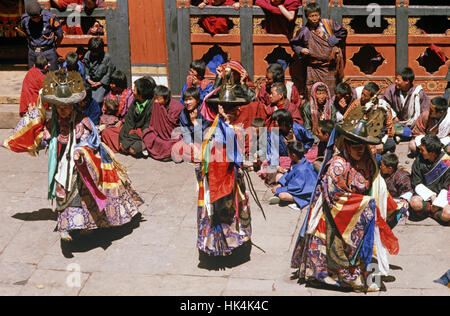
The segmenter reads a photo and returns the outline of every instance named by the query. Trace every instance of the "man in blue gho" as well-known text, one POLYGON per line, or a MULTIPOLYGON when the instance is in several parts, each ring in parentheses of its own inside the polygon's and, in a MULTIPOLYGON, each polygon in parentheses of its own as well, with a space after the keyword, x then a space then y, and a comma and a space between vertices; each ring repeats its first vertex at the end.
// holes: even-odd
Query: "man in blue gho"
POLYGON ((285 173, 287 169, 291 166, 291 159, 290 159, 287 145, 289 142, 298 141, 303 144, 305 153, 310 149, 313 144, 314 140, 310 133, 304 126, 293 121, 291 113, 285 109, 281 109, 274 112, 272 116, 272 120, 274 123, 274 128, 268 133, 267 140, 267 162, 263 163, 263 167, 260 176, 265 179, 265 182, 269 185, 276 183, 276 173, 285 173))
POLYGON ((292 162, 292 166, 286 173, 277 175, 277 184, 272 187, 272 191, 275 195, 269 200, 269 204, 277 204, 283 201, 291 203, 294 202, 294 205, 290 204, 289 207, 296 209, 301 209, 308 205, 309 205, 312 193, 314 190, 317 179, 317 174, 312 164, 304 157, 305 151, 305 146, 299 141, 295 141, 287 144, 289 155, 292 162))

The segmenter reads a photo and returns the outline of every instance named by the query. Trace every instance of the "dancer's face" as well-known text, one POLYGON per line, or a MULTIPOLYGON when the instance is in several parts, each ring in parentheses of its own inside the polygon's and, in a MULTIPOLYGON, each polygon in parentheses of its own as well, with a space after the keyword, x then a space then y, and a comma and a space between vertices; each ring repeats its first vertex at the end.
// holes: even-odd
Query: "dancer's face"
POLYGON ((73 107, 71 106, 57 106, 57 111, 60 118, 67 118, 71 116, 73 109, 73 107))
POLYGON ((364 144, 348 144, 348 150, 350 155, 353 160, 358 161, 359 161, 363 158, 365 150, 366 145, 364 144))

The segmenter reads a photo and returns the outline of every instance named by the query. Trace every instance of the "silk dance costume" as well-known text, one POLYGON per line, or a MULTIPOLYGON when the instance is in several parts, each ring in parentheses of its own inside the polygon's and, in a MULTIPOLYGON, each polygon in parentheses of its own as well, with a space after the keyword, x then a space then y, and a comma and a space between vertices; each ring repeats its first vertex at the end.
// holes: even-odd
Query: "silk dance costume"
POLYGON ((145 202, 132 187, 126 171, 122 164, 118 161, 111 150, 101 142, 95 126, 91 120, 75 109, 73 105, 83 99, 86 93, 81 76, 77 72, 56 71, 49 73, 44 80, 43 87, 38 105, 25 115, 16 128, 13 135, 4 142, 5 147, 16 152, 28 152, 34 156, 40 149, 48 148, 48 200, 55 200, 58 214, 57 223, 57 231, 61 233, 61 238, 66 241, 72 240, 69 232, 82 230, 87 231, 107 227, 124 225, 132 220, 139 212, 138 207, 145 202), (50 125, 46 124, 45 111, 42 106, 42 100, 52 105, 53 110, 50 125), (70 108, 70 114, 65 116, 59 114, 60 108, 70 108))
POLYGON ((292 268, 297 269, 297 275, 300 283, 320 284, 340 288, 345 288, 359 292, 364 291, 376 291, 380 289, 378 284, 372 283, 368 278, 373 256, 378 259, 377 270, 384 275, 388 275, 389 271, 388 254, 397 254, 399 250, 399 242, 386 222, 391 222, 390 218, 394 218, 393 227, 407 211, 396 203, 389 194, 385 183, 379 172, 377 165, 369 149, 369 144, 376 144, 381 141, 374 136, 378 132, 375 127, 377 123, 369 113, 356 124, 350 121, 344 122, 343 126, 337 126, 330 138, 324 162, 321 169, 315 191, 312 196, 310 207, 297 241, 291 263, 292 268), (354 148, 359 148, 358 157, 354 153, 354 148))
POLYGON ((213 96, 205 100, 212 113, 221 113, 218 108, 223 107, 223 114, 216 114, 214 121, 205 135, 201 150, 201 162, 196 171, 199 190, 197 215, 198 231, 197 247, 200 254, 200 263, 206 258, 214 257, 219 259, 230 255, 238 249, 243 250, 243 260, 248 262, 251 246, 251 217, 248 197, 244 180, 245 175, 242 169, 243 155, 243 136, 240 129, 235 126, 229 125, 229 120, 222 115, 236 110, 237 106, 249 103, 247 99, 236 97, 223 93, 227 85, 225 80, 218 92, 219 96, 213 96))

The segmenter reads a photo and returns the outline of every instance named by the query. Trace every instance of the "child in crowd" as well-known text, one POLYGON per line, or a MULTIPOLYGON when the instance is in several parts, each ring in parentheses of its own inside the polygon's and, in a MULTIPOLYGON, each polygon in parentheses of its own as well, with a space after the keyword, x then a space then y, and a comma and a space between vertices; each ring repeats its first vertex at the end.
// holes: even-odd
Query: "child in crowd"
POLYGON ((267 141, 267 161, 262 165, 266 168, 263 168, 260 173, 260 177, 265 178, 266 183, 270 185, 276 182, 276 177, 277 173, 285 173, 291 164, 291 160, 289 156, 287 145, 291 142, 298 141, 303 143, 305 153, 310 149, 313 143, 313 138, 306 128, 302 125, 294 122, 292 117, 289 111, 285 109, 281 109, 274 112, 272 116, 274 127, 268 134, 267 141))
POLYGON ((26 112, 28 112, 30 106, 36 105, 39 96, 39 92, 42 88, 42 84, 46 73, 48 71, 49 65, 47 58, 44 56, 39 56, 36 58, 35 65, 27 73, 23 81, 20 99, 19 113, 20 117, 24 116, 26 112))
POLYGON ((76 71, 80 73, 84 81, 86 82, 84 65, 78 58, 78 54, 75 52, 69 52, 66 56, 65 60, 62 66, 64 68, 68 71, 76 71))
POLYGON ((179 120, 181 111, 183 111, 184 107, 179 101, 172 98, 170 88, 160 85, 155 88, 155 100, 153 107, 149 128, 144 131, 143 130, 142 139, 150 156, 154 159, 165 161, 171 160, 171 151, 173 146, 178 140, 178 138, 173 137, 173 133, 176 128, 180 126, 179 120))
POLYGON ((180 112, 180 126, 182 137, 182 139, 175 144, 172 149, 172 160, 176 162, 186 161, 191 162, 200 162, 196 158, 202 144, 203 137, 203 133, 205 130, 211 123, 210 121, 206 120, 200 112, 200 108, 201 98, 199 88, 191 87, 183 91, 183 97, 182 99, 185 104, 185 108, 180 112))
POLYGON ((385 153, 381 159, 380 172, 383 177, 384 178, 389 192, 394 199, 400 200, 409 201, 413 193, 411 185, 410 173, 402 168, 399 168, 399 160, 397 155, 393 153, 385 153))
POLYGON ((117 117, 117 113, 119 106, 119 102, 115 99, 107 99, 109 100, 105 100, 103 108, 104 109, 104 113, 100 116, 100 120, 98 128, 99 132, 101 132, 107 128, 115 127, 118 122, 119 122, 119 118, 117 117))
POLYGON ((331 120, 335 123, 337 121, 336 116, 336 109, 332 103, 330 91, 328 87, 325 83, 321 82, 317 82, 312 86, 310 98, 309 102, 307 102, 301 107, 302 112, 302 116, 305 128, 314 136, 315 143, 319 143, 318 134, 319 125, 319 121, 324 120, 331 120))
POLYGON ((288 147, 289 156, 292 162, 291 168, 283 174, 277 174, 277 184, 271 188, 274 195, 269 201, 270 204, 277 204, 281 201, 291 203, 289 206, 294 209, 300 210, 306 206, 309 205, 311 196, 315 188, 317 178, 317 174, 310 162, 308 162, 304 156, 305 152, 305 147, 302 142, 299 141, 289 142, 288 147))
POLYGON ((331 134, 334 128, 335 123, 331 120, 321 120, 318 124, 319 126, 317 136, 319 143, 313 146, 310 151, 306 154, 307 160, 311 162, 315 168, 316 172, 319 172, 321 166, 324 158, 326 148, 331 134))
POLYGON ((86 88, 86 95, 85 97, 82 101, 77 104, 76 108, 84 114, 85 116, 90 118, 94 125, 98 125, 101 113, 101 111, 100 107, 98 103, 93 97, 92 92, 92 88, 88 86, 86 88))
MULTIPOLYGON (((182 89, 182 95, 185 90, 189 88, 193 87, 198 89, 200 94, 200 106, 206 96, 213 90, 214 83, 210 80, 205 78, 206 67, 206 63, 202 60, 193 60, 190 65, 189 75, 186 78, 186 82, 182 89)), ((183 98, 180 102, 185 105, 183 98)))
POLYGON ((98 103, 102 105, 107 92, 109 92, 111 76, 114 73, 115 69, 112 59, 108 52, 105 52, 105 45, 103 39, 100 37, 94 37, 89 40, 88 47, 89 49, 85 56, 84 61, 87 83, 93 88, 93 97, 98 103))

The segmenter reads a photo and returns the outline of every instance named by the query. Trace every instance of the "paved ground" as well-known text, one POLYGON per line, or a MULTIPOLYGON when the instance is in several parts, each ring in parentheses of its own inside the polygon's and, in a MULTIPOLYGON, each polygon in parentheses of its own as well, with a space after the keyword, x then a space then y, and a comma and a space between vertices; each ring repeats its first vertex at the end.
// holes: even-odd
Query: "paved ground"
MULTIPOLYGON (((99 232, 76 243, 67 249, 62 247, 57 233, 53 232, 56 225, 51 203, 46 200, 47 170, 47 158, 44 153, 37 158, 24 154, 15 154, 0 147, 0 198, 2 202, 0 208, 0 295, 225 295, 250 295, 265 296, 288 295, 302 296, 321 295, 365 295, 310 288, 291 280, 290 258, 299 228, 303 221, 303 215, 286 207, 270 206, 265 202, 266 221, 252 199, 252 210, 253 242, 265 252, 253 246, 250 261, 235 267, 217 271, 198 268, 198 254, 195 246, 196 238, 196 207, 195 180, 193 166, 188 164, 161 163, 153 160, 138 160, 120 155, 120 160, 126 165, 135 187, 147 201, 141 209, 143 214, 141 222, 123 229, 99 232)), ((433 282, 450 268, 450 238, 449 229, 440 226, 430 219, 420 223, 408 222, 399 226, 394 230, 400 241, 400 254, 390 258, 391 275, 385 284, 387 291, 367 295, 450 295, 449 289, 433 282)), ((260 199, 266 200, 270 195, 262 183, 252 176, 260 199)), ((12 130, 0 130, 0 141, 8 137, 12 130)))

